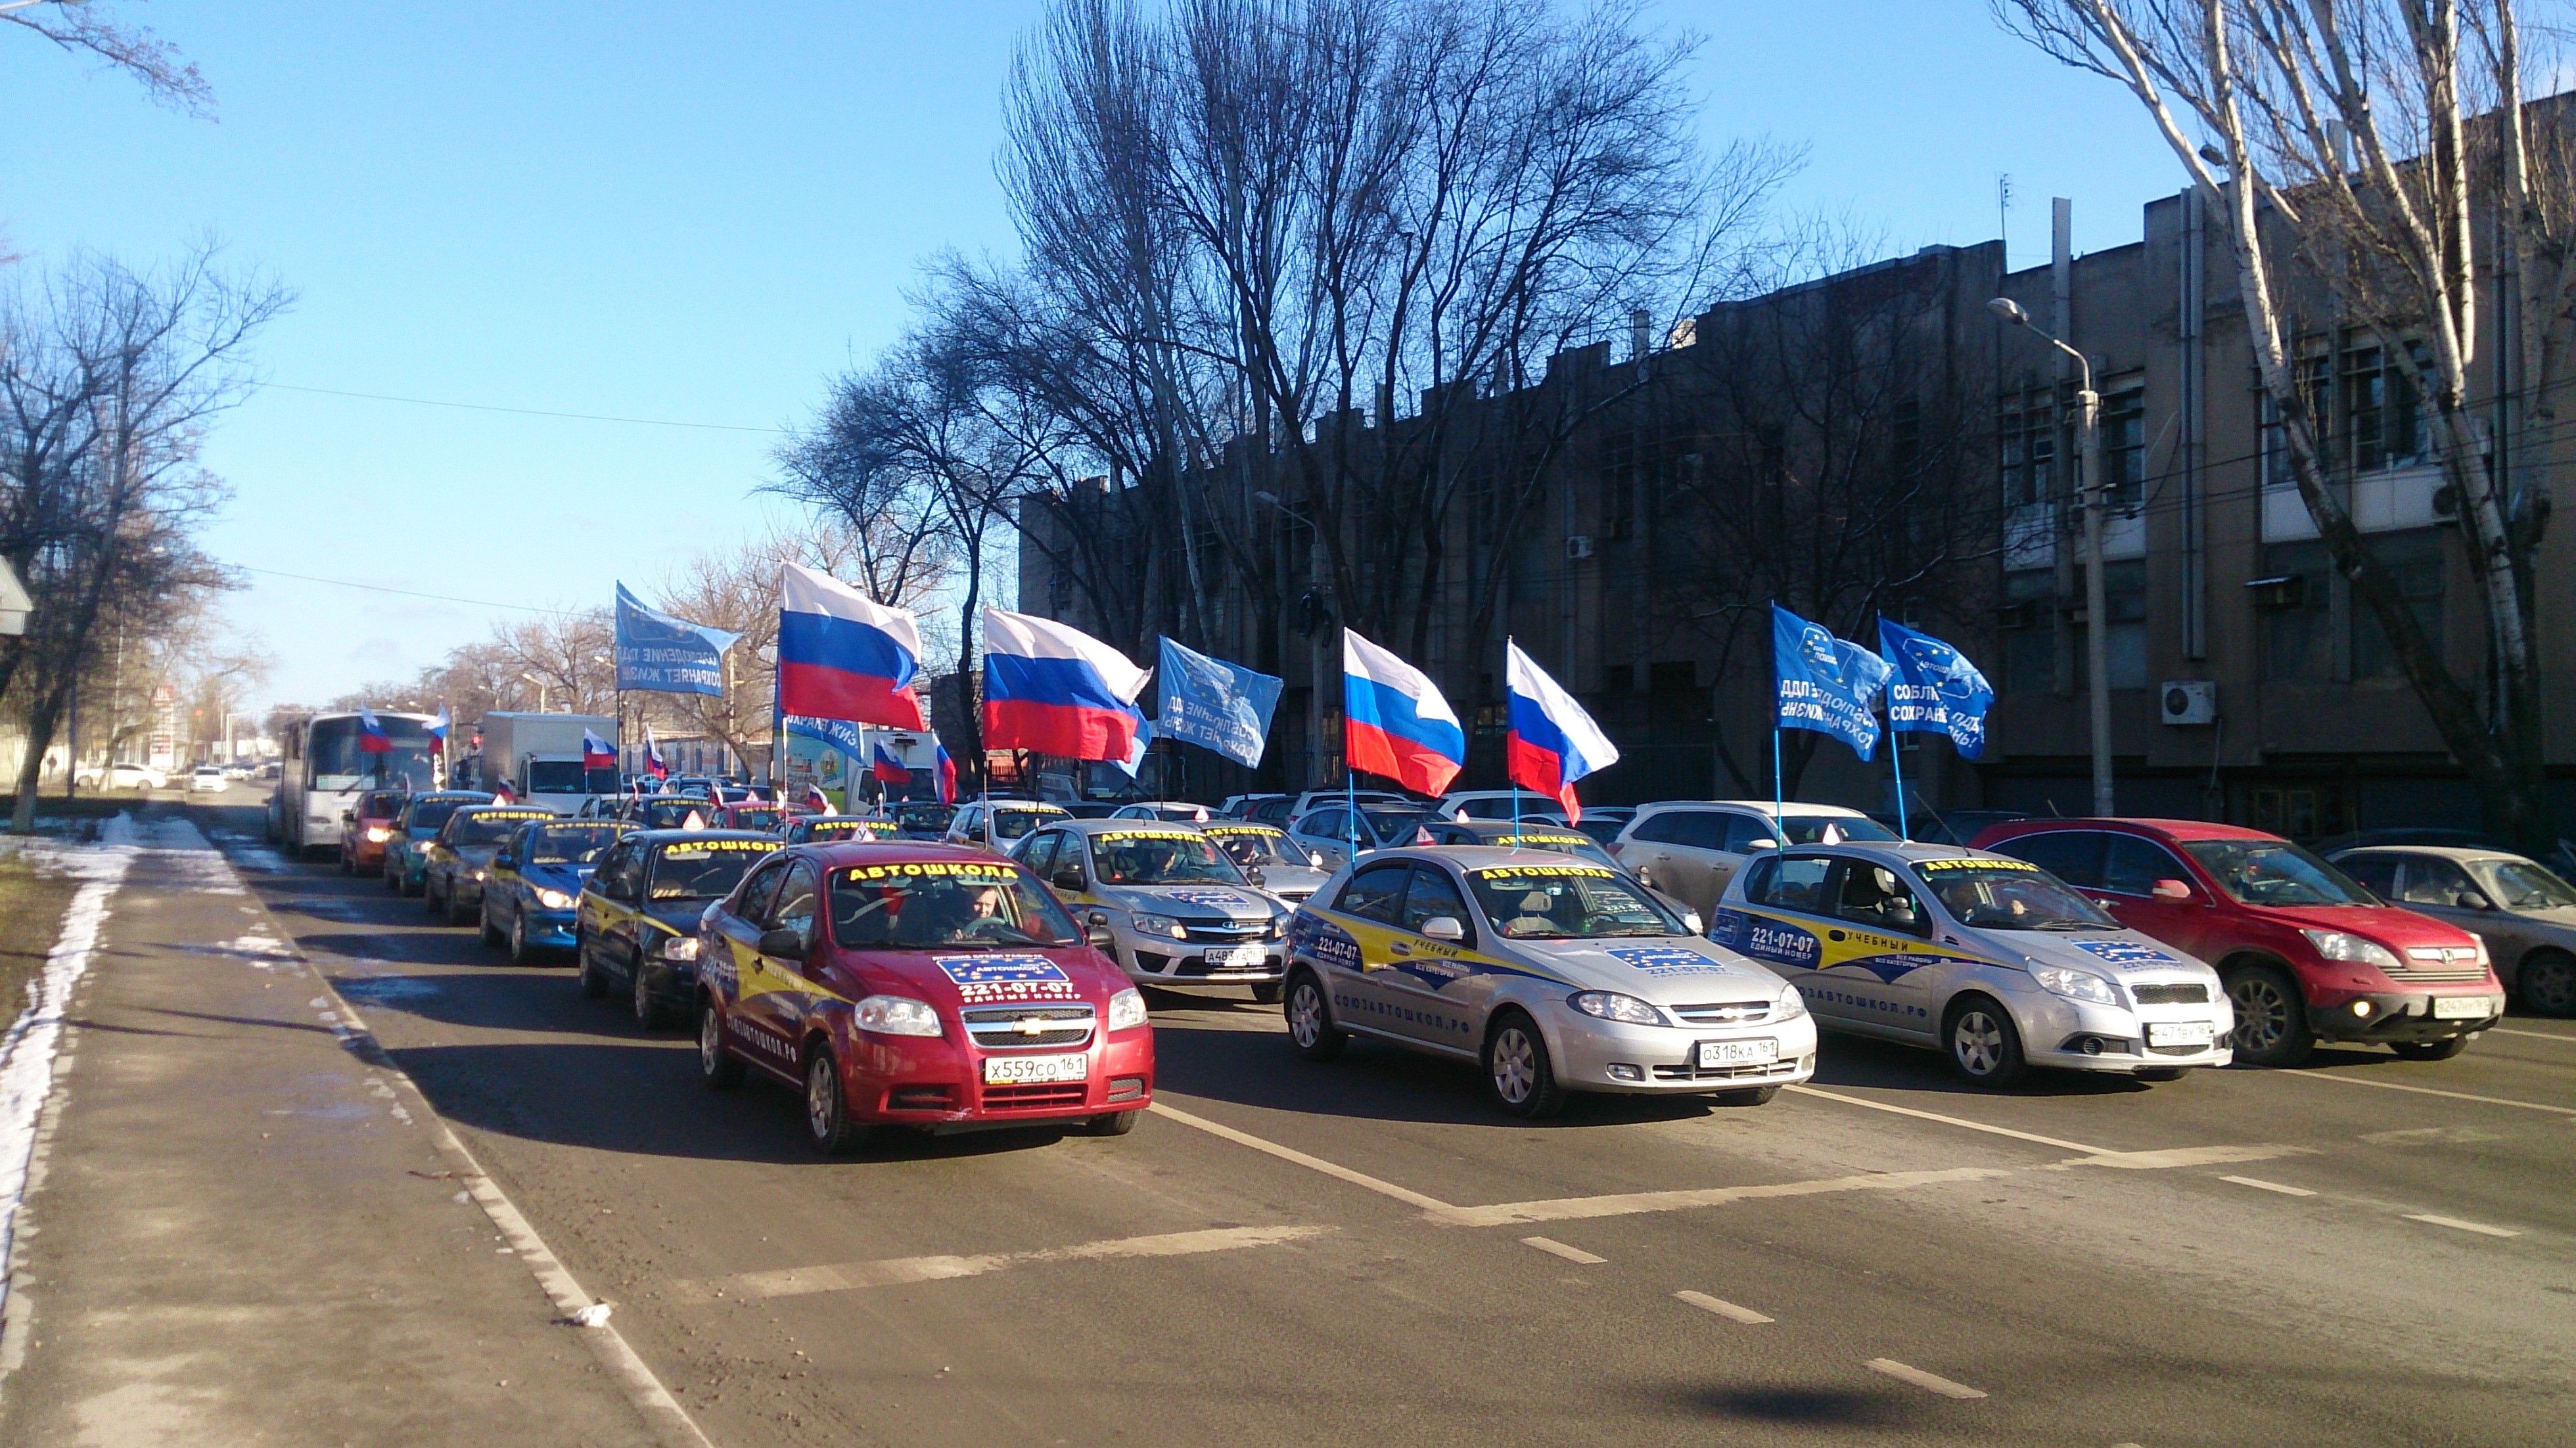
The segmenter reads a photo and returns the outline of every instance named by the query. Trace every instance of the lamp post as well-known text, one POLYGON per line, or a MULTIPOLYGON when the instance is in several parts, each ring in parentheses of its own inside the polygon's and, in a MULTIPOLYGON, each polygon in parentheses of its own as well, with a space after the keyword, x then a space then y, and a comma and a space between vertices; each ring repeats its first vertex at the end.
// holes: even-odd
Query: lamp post
POLYGON ((540 704, 539 713, 549 713, 548 703, 547 684, 545 680, 531 672, 523 672, 520 678, 537 686, 540 693, 540 704))
POLYGON ((2104 503, 2099 434, 2099 400, 2088 359, 2074 347, 2034 325, 2026 310, 2010 299, 1999 297, 1989 301, 1988 308, 2005 322, 2024 328, 2073 359, 2079 368, 2080 384, 2076 395, 2080 466, 2078 497, 2082 516, 2085 577, 2086 656, 2089 699, 2093 813, 2101 818, 2115 814, 2111 749, 2106 637, 2107 629, 2102 536, 2104 503))
MULTIPOLYGON (((1334 679, 1338 633, 1326 638, 1320 628, 1309 636, 1311 678, 1308 727, 1309 746, 1314 766, 1306 781, 1311 786, 1321 786, 1324 754, 1323 724, 1327 695, 1327 681, 1334 679)), ((1270 491, 1258 490, 1250 494, 1254 500, 1309 530, 1308 595, 1320 598, 1327 588, 1327 554, 1317 522, 1270 491)))

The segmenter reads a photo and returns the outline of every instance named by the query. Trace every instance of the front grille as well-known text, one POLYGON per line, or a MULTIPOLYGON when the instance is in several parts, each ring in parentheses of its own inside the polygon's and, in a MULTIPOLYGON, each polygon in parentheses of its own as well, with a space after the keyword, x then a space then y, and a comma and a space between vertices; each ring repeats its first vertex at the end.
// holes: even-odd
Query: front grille
POLYGON ((983 1104, 988 1109, 1028 1109, 1078 1107, 1085 1103, 1088 1088, 1085 1082, 988 1085, 983 1090, 983 1104))
POLYGON ((1248 922, 1239 924, 1209 925, 1190 924, 1185 926, 1187 940, 1192 943, 1236 944, 1257 940, 1265 934, 1268 928, 1265 923, 1248 922))
POLYGON ((2414 947, 2406 949, 2403 970, 2389 973, 2395 980, 2448 983, 2485 980, 2488 971, 2478 963, 2476 947, 2468 946, 2414 947))
POLYGON ((949 1110, 954 1088, 945 1084, 897 1087, 889 1095, 887 1110, 949 1110))
POLYGON ((1656 1065, 1651 1068, 1654 1078, 1659 1081, 1734 1080, 1794 1076, 1799 1062, 1790 1058, 1771 1063, 1750 1063, 1736 1066, 1700 1067, 1691 1064, 1675 1065, 1656 1065))
POLYGON ((2185 1056, 2201 1054, 2226 1043, 2226 1038, 2222 1037, 2208 1045, 2148 1045, 2146 1049, 2148 1053, 2172 1056, 2185 1056))
POLYGON ((974 1043, 987 1050, 1069 1047, 1086 1043, 1093 1032, 1094 1008, 1086 1004, 969 1007, 960 1014, 974 1043), (1025 1022, 1044 1023, 1038 1030, 1023 1030, 1025 1022))
POLYGON ((2207 1003, 2208 989, 2200 984, 2135 985, 2132 989, 2138 1005, 2196 1004, 2207 1003))
POLYGON ((1757 1022, 1768 1018, 1772 1008, 1771 1002, 1762 1000, 1678 1005, 1666 1008, 1682 1021, 1694 1025, 1727 1025, 1757 1022))
POLYGON ((2387 973, 2393 981, 2411 983, 2450 983, 2483 982, 2487 977, 2487 970, 2473 966, 2467 969, 2411 968, 2387 973))

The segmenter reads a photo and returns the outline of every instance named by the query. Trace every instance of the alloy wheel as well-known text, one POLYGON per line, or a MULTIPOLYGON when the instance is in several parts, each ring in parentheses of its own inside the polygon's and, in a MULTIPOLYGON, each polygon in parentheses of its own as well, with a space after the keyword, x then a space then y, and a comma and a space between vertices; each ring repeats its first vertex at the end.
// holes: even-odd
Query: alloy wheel
POLYGON ((807 1072, 807 1107, 810 1131, 817 1141, 828 1140, 835 1132, 837 1106, 837 1079, 826 1054, 819 1051, 814 1055, 807 1072))
POLYGON ((712 1078, 723 1065, 722 1031, 719 1013, 710 1006, 700 1012, 699 1047, 702 1071, 712 1078))
POLYGON ((2291 1017, 2291 1005, 2281 992, 2276 982, 2267 975, 2249 972, 2230 983, 2228 993, 2237 1015, 2237 1026, 2232 1039, 2238 1049, 2256 1052, 2268 1051, 2279 1045, 2288 1033, 2291 1017))
POLYGON ((2001 1026, 1983 1009, 1971 1009, 1960 1017, 1953 1030, 1953 1049, 1962 1068, 1972 1076, 1983 1077, 1993 1073, 2002 1065, 2004 1040, 2001 1026))
POLYGON ((1301 982, 1290 997, 1287 1013, 1287 1023, 1293 1042, 1301 1049, 1311 1049, 1320 1038, 1323 1027, 1323 1009, 1320 992, 1311 985, 1301 982))
POLYGON ((1507 1104, 1518 1105, 1527 1101, 1537 1087, 1536 1055, 1532 1041, 1519 1024, 1505 1026, 1495 1038, 1491 1053, 1491 1071, 1497 1095, 1507 1104))

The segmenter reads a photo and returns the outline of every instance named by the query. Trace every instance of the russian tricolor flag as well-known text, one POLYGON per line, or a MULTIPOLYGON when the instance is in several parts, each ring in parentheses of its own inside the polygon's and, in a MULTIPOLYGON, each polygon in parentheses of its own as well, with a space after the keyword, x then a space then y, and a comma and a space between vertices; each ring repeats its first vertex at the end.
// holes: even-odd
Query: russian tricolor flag
POLYGON ((898 784, 909 783, 910 771, 888 748, 884 742, 878 740, 873 747, 872 775, 877 781, 888 784, 898 784))
POLYGON ((1507 772, 1514 782, 1561 801, 1569 823, 1579 823, 1580 809, 1574 785, 1580 779, 1617 761, 1619 754, 1585 710, 1513 642, 1507 641, 1508 731, 1507 740, 1507 772))
POLYGON ((649 722, 645 726, 646 736, 644 758, 647 773, 657 781, 666 779, 669 774, 669 769, 654 737, 649 722))
POLYGON ((1389 652, 1345 628, 1343 636, 1346 698, 1345 755, 1348 767, 1395 780, 1418 793, 1439 795, 1464 765, 1465 737, 1456 715, 1427 676, 1389 652))
POLYGON ((943 804, 955 804, 958 796, 958 783, 956 765, 943 744, 935 744, 935 777, 937 785, 939 802, 943 804))
POLYGON ((602 739, 592 730, 585 728, 582 735, 583 764, 585 769, 615 769, 618 763, 615 746, 602 739))
POLYGON ((367 753, 390 753, 393 747, 388 732, 370 707, 362 705, 359 718, 361 732, 360 739, 361 751, 367 753))
POLYGON ((983 611, 985 659, 982 716, 987 747, 1028 749, 1069 759, 1123 761, 1133 758, 1142 715, 1132 704, 1150 676, 1109 645, 1059 622, 987 607, 983 611))
POLYGON ((929 728, 911 685, 923 648, 913 612, 887 607, 825 574, 790 563, 784 566, 778 646, 778 707, 781 713, 916 730, 929 728))

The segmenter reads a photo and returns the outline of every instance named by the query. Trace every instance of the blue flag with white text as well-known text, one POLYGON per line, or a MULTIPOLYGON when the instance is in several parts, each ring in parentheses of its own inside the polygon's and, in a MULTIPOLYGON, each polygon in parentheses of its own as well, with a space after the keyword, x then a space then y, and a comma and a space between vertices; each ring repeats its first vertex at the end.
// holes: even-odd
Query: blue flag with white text
POLYGON ((1865 761, 1871 759, 1881 731, 1873 705, 1891 672, 1887 662, 1861 646, 1835 638, 1827 629, 1773 604, 1777 727, 1809 729, 1844 741, 1865 761))
POLYGON ((1164 636, 1160 641, 1158 718, 1154 722, 1155 735, 1201 745, 1248 767, 1257 767, 1264 755, 1271 719, 1282 685, 1282 679, 1197 653, 1164 636))
POLYGON ((618 691, 653 691, 721 696, 724 692, 723 654, 741 635, 691 623, 646 606, 620 583, 616 591, 614 650, 618 691))
POLYGON ((1985 746, 1985 718, 1995 696, 1992 687, 1982 674, 1955 646, 1882 617, 1879 626, 1881 649, 1895 673, 1889 688, 1888 729, 1947 734, 1963 759, 1979 759, 1985 746))

